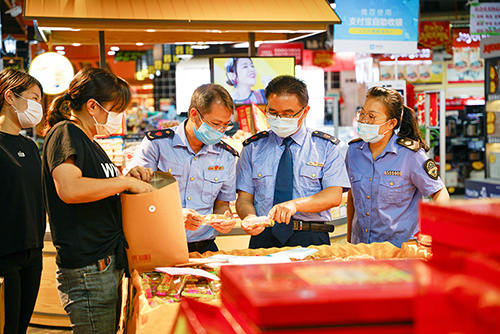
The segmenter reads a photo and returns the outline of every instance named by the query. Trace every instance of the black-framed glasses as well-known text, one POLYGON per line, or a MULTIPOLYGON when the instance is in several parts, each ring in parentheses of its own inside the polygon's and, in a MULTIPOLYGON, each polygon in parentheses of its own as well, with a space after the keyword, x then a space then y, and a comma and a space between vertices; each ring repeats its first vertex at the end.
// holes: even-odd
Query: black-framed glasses
POLYGON ((367 124, 372 124, 378 119, 375 115, 367 113, 362 112, 362 110, 358 110, 356 113, 356 120, 357 122, 361 122, 367 124))
POLYGON ((202 113, 197 110, 198 114, 200 115, 201 119, 211 127, 216 130, 220 132, 225 132, 230 130, 234 127, 234 123, 231 121, 226 125, 215 125, 208 121, 202 114, 202 113))
POLYGON ((266 103, 265 111, 265 115, 279 118, 290 119, 294 118, 298 115, 308 106, 306 105, 296 113, 289 115, 291 114, 282 114, 274 113, 269 111, 269 107, 266 103))

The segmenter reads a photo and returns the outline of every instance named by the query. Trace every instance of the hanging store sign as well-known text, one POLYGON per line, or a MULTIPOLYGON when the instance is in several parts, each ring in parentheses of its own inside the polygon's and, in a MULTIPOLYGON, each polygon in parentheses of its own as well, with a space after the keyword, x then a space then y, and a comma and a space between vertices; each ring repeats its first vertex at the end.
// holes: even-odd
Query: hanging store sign
POLYGON ((419 33, 418 44, 424 47, 429 48, 443 47, 448 50, 447 46, 451 44, 450 27, 450 21, 425 21, 419 23, 419 33))
POLYGON ((470 33, 478 35, 500 35, 500 3, 472 3, 470 9, 470 33))
POLYGON ((334 52, 347 51, 366 53, 415 53, 417 48, 418 36, 419 6, 419 0, 381 0, 377 1, 369 0, 336 0, 336 11, 341 14, 342 24, 334 26, 334 52))
POLYGON ((259 46, 258 51, 258 56, 281 57, 288 57, 292 56, 295 57, 295 65, 302 65, 302 55, 304 48, 303 43, 264 43, 259 46))
POLYGON ((470 33, 470 29, 468 28, 454 28, 452 31, 452 44, 453 48, 462 47, 479 47, 482 35, 471 35, 470 33))
POLYGON ((500 56, 500 36, 493 36, 495 37, 490 37, 481 39, 480 44, 480 54, 481 58, 487 59, 490 58, 495 58, 500 56))

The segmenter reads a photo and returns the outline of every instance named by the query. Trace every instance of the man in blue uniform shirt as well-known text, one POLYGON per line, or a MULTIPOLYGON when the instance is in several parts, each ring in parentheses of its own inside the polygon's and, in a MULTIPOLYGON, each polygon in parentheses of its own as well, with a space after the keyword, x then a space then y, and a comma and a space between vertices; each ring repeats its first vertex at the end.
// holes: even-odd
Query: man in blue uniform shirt
POLYGON ((236 221, 232 218, 226 222, 213 223, 211 226, 201 225, 204 215, 213 213, 230 215, 229 201, 235 200, 236 164, 235 158, 238 154, 235 150, 221 140, 224 132, 232 128, 231 117, 234 107, 231 96, 222 86, 211 84, 199 86, 193 93, 189 109, 189 118, 175 128, 148 132, 134 156, 131 167, 138 165, 158 171, 170 172, 178 182, 182 204, 189 251, 193 252, 218 251, 214 240, 218 233, 228 233, 234 226, 236 221))
POLYGON ((258 133, 246 140, 237 167, 237 180, 238 198, 236 204, 237 211, 241 219, 267 215, 276 222, 273 227, 249 227, 244 229, 251 237, 249 248, 260 248, 330 244, 329 232, 333 231, 333 226, 326 224, 332 220, 329 209, 341 203, 343 189, 348 189, 350 185, 337 139, 325 133, 308 129, 302 124, 309 110, 307 88, 304 82, 292 76, 280 76, 273 79, 266 88, 266 115, 271 130, 258 133))

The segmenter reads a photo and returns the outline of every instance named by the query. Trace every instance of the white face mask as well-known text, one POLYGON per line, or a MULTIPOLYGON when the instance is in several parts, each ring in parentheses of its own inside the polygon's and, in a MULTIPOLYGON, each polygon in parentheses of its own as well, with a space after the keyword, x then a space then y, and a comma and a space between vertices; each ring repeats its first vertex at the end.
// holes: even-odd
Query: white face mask
POLYGON ((16 111, 19 122, 22 128, 31 128, 37 125, 41 120, 43 116, 43 109, 41 104, 33 100, 25 98, 15 93, 14 94, 18 97, 27 101, 27 107, 24 111, 17 109, 13 104, 12 106, 16 111))
POLYGON ((103 136, 108 136, 118 130, 122 124, 123 118, 123 113, 110 112, 103 107, 100 103, 96 101, 96 102, 103 110, 107 112, 108 116, 105 124, 99 124, 93 115, 92 116, 95 122, 95 126, 97 134, 103 136))
POLYGON ((298 122, 300 118, 281 118, 276 116, 268 115, 267 120, 271 130, 277 135, 282 138, 286 138, 296 132, 298 128, 298 122))
POLYGON ((385 132, 383 134, 379 134, 380 126, 388 123, 391 120, 388 120, 388 121, 382 124, 368 124, 360 122, 358 124, 358 133, 361 139, 366 142, 372 143, 376 143, 380 141, 385 135, 387 133, 391 130, 389 129, 385 132))

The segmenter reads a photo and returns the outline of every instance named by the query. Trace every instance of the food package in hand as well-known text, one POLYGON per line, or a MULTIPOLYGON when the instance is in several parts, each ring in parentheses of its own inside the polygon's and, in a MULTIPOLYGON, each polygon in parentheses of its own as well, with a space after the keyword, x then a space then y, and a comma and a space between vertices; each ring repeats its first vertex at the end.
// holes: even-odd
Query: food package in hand
POLYGON ((258 217, 245 218, 241 224, 243 228, 256 227, 271 227, 274 225, 274 221, 268 217, 266 216, 260 216, 258 217))
POLYGON ((210 225, 213 223, 218 223, 227 221, 231 219, 231 217, 229 217, 223 214, 208 214, 203 217, 203 220, 202 225, 210 225))

